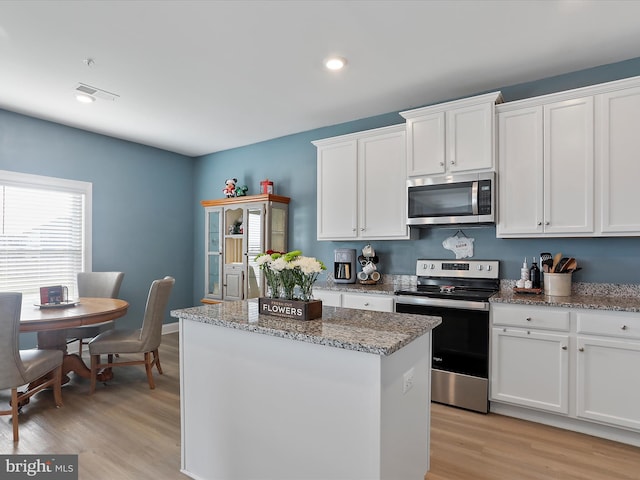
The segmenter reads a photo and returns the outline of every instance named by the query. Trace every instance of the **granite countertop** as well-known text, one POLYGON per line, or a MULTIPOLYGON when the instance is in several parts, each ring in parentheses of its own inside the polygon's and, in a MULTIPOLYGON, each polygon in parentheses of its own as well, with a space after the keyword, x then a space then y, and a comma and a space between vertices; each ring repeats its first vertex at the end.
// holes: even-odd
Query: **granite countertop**
POLYGON ((308 321, 297 320, 258 313, 258 298, 244 301, 226 302, 170 311, 172 317, 263 334, 350 350, 380 355, 390 355, 417 338, 425 334, 441 323, 440 317, 372 311, 323 306, 322 318, 308 321))
MULTIPOLYGON (((615 284, 574 282, 572 286, 572 295, 565 297, 516 293, 512 290, 516 281, 508 280, 501 280, 501 290, 489 299, 490 303, 501 303, 557 307, 592 309, 629 312, 640 312, 640 284, 615 284)), ((407 290, 415 288, 415 277, 407 276, 389 276, 384 283, 372 285, 336 283, 332 281, 318 282, 314 288, 346 293, 366 293, 386 295, 394 295, 395 291, 400 289, 407 290)))
POLYGON ((393 283, 380 283, 368 285, 367 284, 353 283, 338 283, 331 281, 325 282, 318 282, 314 285, 314 289, 320 289, 348 293, 357 293, 390 295, 394 295, 395 290, 397 289, 397 285, 393 283))
POLYGON ((572 295, 568 296, 553 296, 519 293, 515 293, 507 284, 496 294, 489 299, 490 303, 522 304, 527 305, 603 310, 629 312, 640 312, 640 293, 637 285, 591 284, 573 284, 572 295))

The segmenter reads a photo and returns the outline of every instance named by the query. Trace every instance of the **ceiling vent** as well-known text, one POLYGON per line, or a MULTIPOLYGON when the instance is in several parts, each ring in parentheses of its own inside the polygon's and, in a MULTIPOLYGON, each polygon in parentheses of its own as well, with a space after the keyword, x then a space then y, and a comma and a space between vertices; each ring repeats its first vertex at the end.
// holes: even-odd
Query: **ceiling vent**
POLYGON ((120 96, 118 95, 86 84, 80 83, 79 82, 75 89, 77 93, 82 93, 98 99, 114 101, 120 96))

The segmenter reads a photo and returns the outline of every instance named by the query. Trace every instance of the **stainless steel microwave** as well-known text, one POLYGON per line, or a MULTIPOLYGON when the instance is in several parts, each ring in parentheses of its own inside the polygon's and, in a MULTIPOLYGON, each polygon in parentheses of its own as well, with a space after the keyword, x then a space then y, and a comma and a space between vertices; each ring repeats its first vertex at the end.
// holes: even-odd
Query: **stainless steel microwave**
POLYGON ((420 177, 407 180, 407 225, 414 226, 448 225, 476 223, 481 224, 495 224, 495 172, 490 172, 483 173, 420 177))

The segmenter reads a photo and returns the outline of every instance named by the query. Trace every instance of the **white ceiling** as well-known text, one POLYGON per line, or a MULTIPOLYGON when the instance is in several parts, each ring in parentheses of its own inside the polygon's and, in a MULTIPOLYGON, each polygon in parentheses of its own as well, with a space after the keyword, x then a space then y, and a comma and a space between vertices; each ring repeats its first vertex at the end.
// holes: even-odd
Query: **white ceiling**
POLYGON ((54 1, 0 1, 0 108, 188 155, 197 156, 338 123, 419 106, 640 56, 640 0, 613 0, 384 1, 203 1, 54 1), (74 100, 74 90, 79 81, 119 95, 115 101, 101 100, 86 106, 74 100), (348 68, 338 73, 323 70, 322 60, 332 53, 348 58, 348 68), (96 62, 91 68, 83 62, 88 57, 96 62))

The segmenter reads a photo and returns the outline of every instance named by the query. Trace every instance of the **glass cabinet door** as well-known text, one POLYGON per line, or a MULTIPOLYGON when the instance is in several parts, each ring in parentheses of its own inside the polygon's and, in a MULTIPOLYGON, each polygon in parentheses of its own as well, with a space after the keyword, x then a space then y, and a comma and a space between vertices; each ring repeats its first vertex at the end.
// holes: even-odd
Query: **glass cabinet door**
POLYGON ((246 211, 247 220, 246 224, 247 258, 247 278, 248 282, 247 289, 247 298, 255 298, 261 296, 264 287, 263 282, 263 273, 257 265, 255 261, 257 255, 265 251, 264 232, 263 224, 265 211, 264 205, 248 205, 246 211))
POLYGON ((222 208, 211 208, 207 209, 206 222, 206 244, 207 260, 205 266, 205 287, 206 289, 205 296, 211 298, 222 298, 221 282, 222 274, 221 249, 222 245, 221 219, 222 208))
POLYGON ((287 251, 287 207, 281 207, 274 205, 271 210, 271 218, 269 228, 270 239, 269 248, 275 251, 283 252, 287 251))

